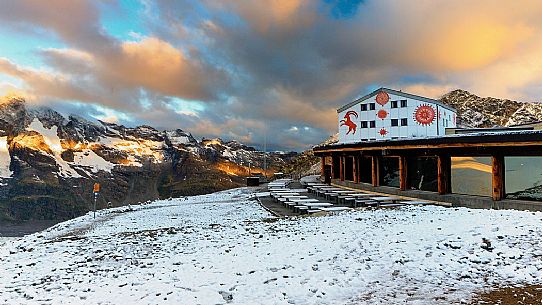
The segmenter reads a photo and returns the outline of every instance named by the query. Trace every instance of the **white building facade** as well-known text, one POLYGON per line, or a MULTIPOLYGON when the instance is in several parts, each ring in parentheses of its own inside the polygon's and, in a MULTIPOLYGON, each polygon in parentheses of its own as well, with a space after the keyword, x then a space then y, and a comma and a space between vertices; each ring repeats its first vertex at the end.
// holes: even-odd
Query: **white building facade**
POLYGON ((456 128, 457 114, 455 109, 436 100, 406 93, 386 88, 381 88, 338 109, 339 121, 339 143, 350 143, 368 141, 387 140, 436 136, 444 136, 446 128, 456 128))

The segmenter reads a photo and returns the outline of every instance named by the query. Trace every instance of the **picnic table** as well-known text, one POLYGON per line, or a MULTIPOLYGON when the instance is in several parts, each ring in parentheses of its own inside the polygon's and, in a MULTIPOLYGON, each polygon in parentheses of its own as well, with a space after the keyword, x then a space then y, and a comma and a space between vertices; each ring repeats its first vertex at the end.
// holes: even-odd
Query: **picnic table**
POLYGON ((341 194, 347 194, 356 193, 356 191, 350 190, 333 190, 332 192, 338 193, 341 194))
POLYGON ((310 208, 314 208, 329 207, 333 206, 333 204, 329 203, 321 202, 317 202, 319 203, 307 203, 301 204, 310 208))
POLYGON ((402 201, 398 202, 401 204, 412 205, 424 205, 431 204, 431 202, 425 201, 410 201, 406 200, 408 201, 402 201))
POLYGON ((400 198, 391 196, 376 196, 374 197, 370 197, 370 199, 378 201, 389 201, 393 202, 401 200, 400 198))
POLYGON ((311 199, 300 198, 302 199, 295 199, 291 201, 298 202, 319 202, 319 200, 310 198, 311 199))
POLYGON ((281 197, 289 199, 301 199, 308 198, 308 196, 300 195, 289 195, 285 196, 281 196, 281 197))
POLYGON ((351 210, 351 208, 345 207, 324 207, 322 208, 318 208, 322 211, 331 212, 337 212, 351 210))

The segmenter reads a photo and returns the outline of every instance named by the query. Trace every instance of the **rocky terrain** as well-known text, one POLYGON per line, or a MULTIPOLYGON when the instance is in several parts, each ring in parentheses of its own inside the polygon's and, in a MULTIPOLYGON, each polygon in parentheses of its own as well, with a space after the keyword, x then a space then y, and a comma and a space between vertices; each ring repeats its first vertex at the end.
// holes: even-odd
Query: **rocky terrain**
POLYGON ((458 113, 458 125, 462 127, 476 127, 483 128, 503 126, 511 126, 540 121, 542 121, 542 103, 513 101, 511 100, 488 97, 483 98, 470 93, 467 91, 458 89, 441 96, 440 101, 457 109, 458 113))
POLYGON ((66 219, 81 215, 88 210, 93 201, 92 188, 95 182, 101 183, 101 192, 98 198, 98 207, 117 206, 157 199, 206 193, 238 186, 244 183, 243 177, 256 173, 263 173, 264 158, 270 172, 283 165, 285 159, 291 158, 291 154, 264 153, 235 141, 226 142, 219 139, 197 141, 191 134, 180 129, 169 131, 160 131, 146 125, 132 128, 100 121, 92 122, 76 116, 65 117, 52 109, 29 109, 23 99, 15 97, 0 99, 0 220, 43 219, 66 219))

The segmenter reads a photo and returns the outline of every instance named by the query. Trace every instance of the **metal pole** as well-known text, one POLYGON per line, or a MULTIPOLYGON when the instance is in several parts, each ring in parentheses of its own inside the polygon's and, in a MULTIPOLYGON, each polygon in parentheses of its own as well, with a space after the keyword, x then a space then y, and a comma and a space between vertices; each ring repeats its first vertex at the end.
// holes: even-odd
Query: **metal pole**
POLYGON ((95 220, 96 210, 96 205, 98 193, 94 193, 94 205, 93 209, 94 213, 94 218, 95 220))
POLYGON ((267 147, 267 127, 265 123, 264 128, 264 175, 266 178, 267 181, 267 147))

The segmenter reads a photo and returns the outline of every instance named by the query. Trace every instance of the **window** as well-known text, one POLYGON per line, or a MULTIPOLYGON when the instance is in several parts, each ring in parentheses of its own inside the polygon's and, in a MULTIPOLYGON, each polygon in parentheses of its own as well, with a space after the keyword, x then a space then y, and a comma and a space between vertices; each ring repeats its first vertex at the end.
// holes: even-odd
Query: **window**
POLYGON ((391 119, 391 126, 398 126, 398 119, 391 119))
POLYGON ((361 104, 361 111, 367 111, 367 104, 361 104))
POLYGON ((360 124, 360 128, 367 128, 368 126, 368 125, 367 121, 361 121, 360 124))
POLYGON ((391 101, 391 108, 398 108, 398 101, 391 101))
POLYGON ((400 106, 403 107, 407 107, 407 100, 403 100, 399 101, 401 102, 400 106))
POLYGON ((371 110, 375 110, 375 103, 370 103, 369 106, 370 111, 371 110))
POLYGON ((406 118, 402 118, 401 121, 401 126, 407 126, 408 124, 408 119, 406 118))
POLYGON ((370 123, 370 128, 375 128, 376 127, 376 123, 377 122, 373 121, 368 122, 370 123))

